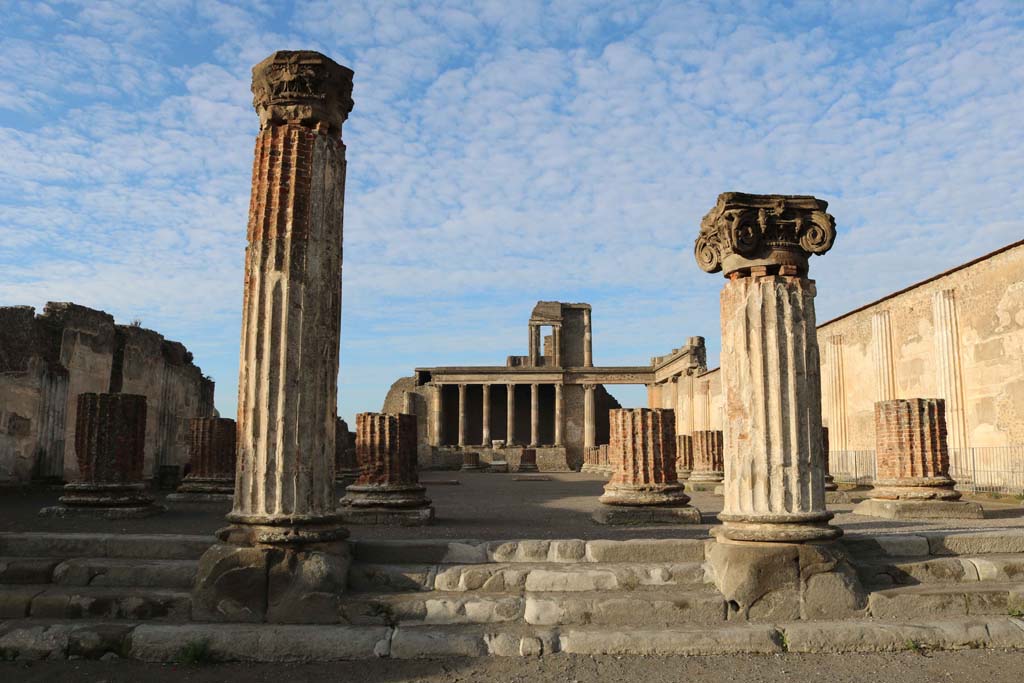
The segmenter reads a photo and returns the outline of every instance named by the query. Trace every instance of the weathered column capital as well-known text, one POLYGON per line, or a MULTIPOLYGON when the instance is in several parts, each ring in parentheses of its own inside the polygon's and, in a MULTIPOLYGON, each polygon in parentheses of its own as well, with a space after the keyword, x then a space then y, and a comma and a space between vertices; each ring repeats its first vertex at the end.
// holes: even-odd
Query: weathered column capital
POLYGON ((277 51, 252 68, 253 105, 260 118, 261 128, 274 123, 294 122, 314 126, 321 123, 326 124, 333 133, 340 134, 342 125, 353 108, 352 90, 354 72, 318 52, 302 50, 298 51, 277 51))
POLYGON ((757 195, 733 192, 719 194, 716 206, 703 218, 695 247, 695 257, 699 266, 708 273, 721 271, 727 276, 736 271, 748 270, 752 267, 795 266, 797 275, 806 276, 808 269, 808 257, 813 254, 821 255, 830 250, 836 237, 835 220, 826 210, 829 203, 811 196, 789 195, 757 195))

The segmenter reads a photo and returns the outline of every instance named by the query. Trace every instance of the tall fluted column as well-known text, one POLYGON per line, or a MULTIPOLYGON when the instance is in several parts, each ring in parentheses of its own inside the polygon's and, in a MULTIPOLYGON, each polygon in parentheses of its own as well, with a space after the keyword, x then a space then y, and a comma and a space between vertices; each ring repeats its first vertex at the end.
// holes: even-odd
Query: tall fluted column
POLYGON ((506 445, 510 446, 515 445, 515 384, 506 384, 506 445))
POLYGON ((485 446, 490 446, 491 439, 490 428, 490 385, 486 383, 482 385, 482 444, 485 446))
POLYGON ((536 448, 539 444, 540 439, 539 432, 539 385, 534 382, 531 386, 531 426, 530 447, 536 448))
POLYGON ((439 448, 443 443, 443 416, 442 385, 432 385, 432 391, 433 409, 431 413, 432 423, 432 445, 439 448))
POLYGON ((697 262, 708 272, 723 270, 728 279, 721 295, 722 343, 721 361, 726 420, 724 432, 725 497, 720 538, 744 541, 798 542, 833 539, 842 531, 827 524, 833 515, 825 509, 823 457, 821 451, 821 385, 814 305, 815 285, 807 276, 809 255, 828 252, 835 237, 834 219, 825 212, 828 203, 811 197, 725 193, 703 221, 696 247, 697 262))
POLYGON ((701 490, 697 485, 702 483, 715 484, 722 482, 724 478, 723 432, 718 430, 697 430, 691 435, 692 459, 692 468, 689 481, 694 490, 701 490))
POLYGON ((238 464, 233 508, 227 519, 234 524, 218 535, 237 549, 216 545, 200 560, 193 611, 206 619, 337 621, 338 600, 347 580, 348 552, 334 497, 334 423, 336 415, 342 281, 342 232, 346 163, 342 126, 352 108, 352 71, 313 51, 278 51, 253 68, 252 91, 261 126, 256 140, 245 262, 238 411, 238 464), (233 589, 239 581, 247 581, 254 602, 241 605, 233 589), (302 568, 308 561, 316 564, 315 573, 302 568))
POLYGON ((591 310, 588 308, 583 311, 584 329, 584 367, 593 367, 592 331, 591 310))
POLYGON ((554 430, 554 446, 563 446, 563 417, 564 413, 563 406, 563 385, 559 383, 555 385, 555 398, 554 417, 555 421, 554 430))
POLYGON ((828 381, 822 385, 825 390, 823 414, 828 417, 828 426, 830 430, 830 438, 836 451, 846 451, 848 446, 847 435, 847 409, 843 344, 843 339, 841 335, 831 335, 825 339, 824 350, 824 363, 828 370, 828 381))
POLYGON ((585 384, 584 417, 584 447, 589 448, 596 447, 596 414, 595 397, 596 385, 592 384, 585 384))
POLYGON ((528 343, 528 357, 529 365, 533 367, 538 365, 538 356, 540 355, 539 328, 537 325, 531 324, 528 327, 529 332, 528 343))
POLYGON ((466 445, 466 400, 467 385, 463 384, 458 384, 458 438, 457 443, 460 448, 466 445))
POLYGON ((183 480, 176 493, 168 496, 168 500, 199 502, 229 500, 233 499, 236 467, 236 424, 234 420, 223 418, 195 418, 190 421, 190 472, 183 480))
POLYGON ((554 326, 552 332, 553 360, 554 367, 562 367, 561 354, 561 326, 554 326))

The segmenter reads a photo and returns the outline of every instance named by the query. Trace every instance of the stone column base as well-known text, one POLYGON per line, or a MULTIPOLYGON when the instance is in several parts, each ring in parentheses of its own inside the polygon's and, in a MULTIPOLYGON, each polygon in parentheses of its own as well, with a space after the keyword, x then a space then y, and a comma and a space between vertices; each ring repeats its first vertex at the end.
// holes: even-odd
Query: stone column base
POLYGON ((335 475, 335 484, 338 486, 346 487, 353 484, 361 473, 359 468, 346 468, 344 469, 337 469, 335 475))
POLYGON ((307 529, 283 527, 275 531, 260 529, 249 530, 237 526, 224 529, 217 533, 222 539, 237 541, 214 544, 200 559, 192 599, 193 620, 226 622, 321 623, 338 623, 342 595, 346 590, 351 559, 344 529, 307 529), (290 536, 294 532, 298 542, 258 543, 259 538, 282 538, 290 536))
POLYGON ((604 494, 599 498, 599 502, 605 505, 624 506, 685 506, 691 499, 685 494, 683 485, 677 483, 671 484, 627 484, 609 483, 604 486, 604 494))
POLYGON ((977 503, 953 500, 889 500, 870 498, 854 506, 853 513, 889 519, 983 519, 984 515, 982 507, 977 503))
POLYGON ((154 498, 146 492, 144 483, 110 484, 83 482, 76 482, 65 485, 57 506, 46 507, 40 510, 40 515, 62 517, 84 516, 120 519, 145 517, 166 512, 166 507, 154 504, 154 498))
POLYGON ((234 489, 234 479, 196 478, 186 477, 175 493, 169 494, 166 499, 173 502, 217 502, 232 501, 234 489))
POLYGON ((797 543, 830 541, 840 537, 843 533, 840 528, 827 525, 834 515, 830 512, 763 514, 737 514, 722 512, 718 516, 723 525, 711 531, 717 538, 723 540, 759 542, 797 543))
POLYGON ((720 538, 708 548, 708 559, 716 586, 728 602, 728 620, 777 620, 816 619, 829 620, 864 616, 868 602, 867 595, 842 547, 834 543, 759 543, 730 541, 720 538))
MULTIPOLYGON (((825 494, 825 498, 826 504, 850 504, 856 502, 852 496, 848 492, 840 490, 836 489, 830 490, 826 489, 825 494)), ((859 497, 862 501, 863 496, 859 497)))
POLYGON ((700 480, 695 480, 692 476, 684 482, 686 490, 693 492, 715 492, 723 486, 722 480, 712 480, 708 481, 700 480))
POLYGON ((425 495, 425 487, 417 483, 413 484, 350 485, 346 489, 346 494, 340 501, 342 509, 349 508, 376 507, 389 508, 422 508, 430 506, 431 502, 425 495))
POLYGON ((433 506, 417 508, 398 508, 378 506, 368 507, 350 507, 340 509, 341 520, 346 524, 359 525, 419 526, 430 525, 434 519, 434 510, 433 506))
POLYGON ((516 468, 514 472, 521 473, 539 472, 538 466, 534 463, 528 463, 521 462, 516 468))
POLYGON ((874 486, 870 494, 871 498, 883 500, 936 500, 955 501, 961 499, 961 493, 954 488, 955 482, 947 477, 921 477, 917 478, 879 479, 874 482, 874 486))
POLYGON ((700 524, 702 520, 700 511, 696 508, 687 505, 683 506, 638 506, 610 505, 598 509, 592 515, 592 520, 596 523, 604 525, 636 525, 659 524, 700 524))
POLYGON ((179 491, 166 496, 166 500, 170 502, 193 503, 231 503, 233 500, 233 494, 229 493, 211 493, 189 492, 181 492, 179 487, 179 491))
POLYGON ((692 474, 692 470, 677 470, 677 479, 680 481, 684 481, 689 479, 692 474))

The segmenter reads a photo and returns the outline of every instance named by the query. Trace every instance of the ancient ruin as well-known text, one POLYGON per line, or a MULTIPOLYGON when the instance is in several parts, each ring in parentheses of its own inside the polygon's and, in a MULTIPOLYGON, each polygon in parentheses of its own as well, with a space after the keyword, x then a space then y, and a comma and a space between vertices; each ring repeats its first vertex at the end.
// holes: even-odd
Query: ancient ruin
MULTIPOLYGON (((416 421, 414 416, 407 414, 392 415, 375 413, 362 413, 357 416, 356 448, 360 474, 355 483, 346 487, 346 494, 341 501, 342 517, 348 523, 360 523, 416 525, 429 524, 435 512, 425 494, 425 489, 419 482, 415 448, 416 440, 416 421)), ((474 466, 469 469, 480 469, 478 457, 474 466)))
POLYGON ((618 409, 610 412, 611 431, 609 449, 613 470, 612 476, 599 500, 605 506, 594 513, 593 519, 600 524, 674 523, 700 523, 700 511, 688 505, 690 499, 677 479, 675 457, 676 442, 674 429, 675 417, 672 410, 639 408, 641 409, 618 409))
POLYGON ((238 415, 238 465, 233 509, 227 518, 231 525, 218 533, 219 541, 201 559, 195 593, 197 609, 209 619, 291 622, 335 621, 338 601, 345 590, 349 560, 346 529, 340 525, 334 492, 335 431, 340 323, 345 156, 341 127, 352 108, 352 71, 313 51, 278 51, 253 68, 253 104, 259 116, 246 252, 238 415), (238 581, 246 581, 245 594, 238 594, 238 581))
POLYGON ((189 471, 176 493, 168 496, 167 500, 181 502, 214 502, 229 501, 233 500, 236 468, 236 424, 234 420, 223 418, 196 418, 191 421, 191 438, 189 471))
POLYGON ((690 442, 692 454, 692 465, 687 481, 687 485, 691 490, 714 491, 724 478, 723 433, 719 430, 697 430, 690 435, 690 442))
POLYGON ((192 354, 183 346, 139 325, 117 325, 109 314, 72 303, 49 302, 40 316, 29 306, 0 307, 0 484, 26 484, 32 481, 62 482, 75 480, 79 471, 75 449, 78 396, 84 393, 124 392, 146 396, 147 416, 143 479, 155 479, 163 468, 179 470, 189 459, 189 419, 214 415, 214 384, 193 362, 192 354))
POLYGON ((961 493, 954 489, 955 483, 949 476, 949 460, 945 414, 945 401, 941 399, 897 399, 877 402, 875 406, 877 474, 869 499, 854 508, 857 513, 896 519, 932 518, 983 518, 982 508, 976 503, 961 501, 961 493))
POLYGON ((75 444, 78 472, 76 481, 66 484, 58 506, 43 508, 39 514, 57 516, 92 515, 115 519, 147 516, 163 512, 164 508, 155 504, 143 480, 144 453, 147 409, 145 397, 131 394, 106 394, 84 393, 78 396, 76 415, 75 444))
POLYGON ((335 484, 343 487, 354 483, 360 472, 356 456, 355 434, 349 430, 348 425, 345 420, 337 417, 335 431, 335 484))

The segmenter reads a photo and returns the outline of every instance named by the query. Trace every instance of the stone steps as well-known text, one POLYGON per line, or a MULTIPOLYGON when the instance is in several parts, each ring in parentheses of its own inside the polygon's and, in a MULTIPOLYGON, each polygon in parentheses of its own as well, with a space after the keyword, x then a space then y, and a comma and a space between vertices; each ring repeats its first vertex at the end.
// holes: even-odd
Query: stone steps
POLYGON ((437 625, 364 626, 239 624, 162 624, 133 621, 105 622, 18 619, 0 623, 0 651, 6 659, 26 660, 115 657, 155 663, 181 663, 185 649, 201 642, 209 661, 240 662, 305 662, 387 657, 398 659, 495 656, 558 656, 565 654, 630 656, 813 653, 888 652, 976 648, 1024 649, 1024 619, 992 616, 937 620, 805 622, 678 627, 650 629, 573 626, 561 628, 527 627, 503 624, 479 626, 437 625))
POLYGON ((935 531, 906 534, 850 535, 842 537, 841 543, 856 560, 870 560, 881 557, 906 559, 916 557, 923 558, 931 556, 967 556, 1024 553, 1024 528, 990 529, 935 531))
POLYGON ((72 586, 109 586, 184 589, 189 590, 193 585, 198 564, 196 560, 160 560, 109 558, 75 558, 64 560, 50 558, 0 557, 0 585, 18 585, 51 583, 72 586))
POLYGON ((666 587, 678 588, 686 586, 700 587, 709 581, 703 563, 498 563, 455 565, 401 565, 354 563, 350 573, 350 586, 357 591, 427 591, 434 590, 466 592, 470 591, 493 592, 523 591, 530 592, 561 591, 567 592, 608 590, 631 591, 660 590, 666 587))
POLYGON ((0 556, 10 558, 55 558, 64 559, 85 557, 90 558, 197 560, 216 540, 211 536, 199 535, 155 534, 52 533, 48 532, 0 532, 0 556))
POLYGON ((191 597, 189 592, 154 588, 122 587, 79 587, 44 585, 6 586, 0 593, 0 618, 7 619, 30 617, 41 619, 110 619, 187 621, 191 615, 191 597))
POLYGON ((909 616, 915 618, 944 618, 986 615, 1018 616, 1024 612, 1024 582, 987 582, 970 584, 927 584, 877 590, 869 594, 868 609, 871 617, 883 620, 903 620, 909 616))
POLYGON ((1001 582, 1024 581, 1024 553, 963 556, 896 558, 889 559, 860 561, 857 565, 859 575, 864 583, 871 586, 991 582, 1001 582))
POLYGON ((697 623, 711 624, 725 621, 726 605, 722 596, 712 588, 702 590, 666 590, 655 592, 547 592, 521 595, 513 594, 488 594, 455 592, 350 594, 342 607, 342 620, 354 625, 439 624, 525 624, 537 626, 585 625, 592 624, 653 627, 697 623))

